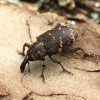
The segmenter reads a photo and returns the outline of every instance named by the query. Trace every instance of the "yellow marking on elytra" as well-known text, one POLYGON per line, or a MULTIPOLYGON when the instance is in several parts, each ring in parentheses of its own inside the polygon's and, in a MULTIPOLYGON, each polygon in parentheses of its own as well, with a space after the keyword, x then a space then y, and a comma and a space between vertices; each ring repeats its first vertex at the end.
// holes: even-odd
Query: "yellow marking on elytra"
POLYGON ((41 42, 35 46, 38 47, 44 44, 41 42))
POLYGON ((64 31, 61 33, 65 34, 67 32, 64 31))
POLYGON ((59 47, 58 52, 61 52, 63 47, 63 44, 62 37, 60 37, 60 45, 59 43, 60 49, 59 47))
POLYGON ((50 33, 48 33, 48 35, 53 35, 50 33))
POLYGON ((71 35, 71 39, 73 39, 73 43, 75 41, 75 37, 73 33, 73 30, 71 30, 70 37, 71 35))
POLYGON ((55 38, 56 37, 52 36, 52 39, 55 40, 55 38))
POLYGON ((60 36, 60 46, 62 49, 63 45, 62 36, 61 38, 60 36))
POLYGON ((59 47, 58 52, 62 52, 62 48, 60 48, 59 47))
POLYGON ((47 34, 52 37, 53 40, 55 40, 55 37, 50 33, 47 34))

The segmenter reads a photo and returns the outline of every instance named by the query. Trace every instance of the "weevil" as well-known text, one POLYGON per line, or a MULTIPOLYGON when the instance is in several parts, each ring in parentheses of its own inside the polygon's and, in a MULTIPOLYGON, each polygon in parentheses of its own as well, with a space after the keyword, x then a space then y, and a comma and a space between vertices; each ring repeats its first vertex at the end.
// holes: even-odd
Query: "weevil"
POLYGON ((27 43, 26 42, 23 46, 22 52, 19 53, 22 54, 24 57, 25 55, 25 58, 20 67, 21 72, 23 72, 27 63, 28 63, 29 66, 29 61, 34 61, 39 60, 43 61, 43 69, 41 75, 41 76, 43 79, 44 81, 44 70, 46 66, 45 56, 49 56, 49 57, 53 62, 58 64, 62 67, 63 71, 67 72, 68 74, 72 74, 71 72, 65 69, 59 60, 52 58, 52 55, 55 55, 61 52, 63 52, 64 48, 69 48, 71 46, 78 36, 78 30, 75 28, 71 26, 64 26, 59 23, 57 23, 55 27, 50 30, 49 30, 46 32, 37 37, 37 41, 35 42, 31 45, 27 43), (25 47, 29 47, 28 48, 26 55, 25 54, 25 47))

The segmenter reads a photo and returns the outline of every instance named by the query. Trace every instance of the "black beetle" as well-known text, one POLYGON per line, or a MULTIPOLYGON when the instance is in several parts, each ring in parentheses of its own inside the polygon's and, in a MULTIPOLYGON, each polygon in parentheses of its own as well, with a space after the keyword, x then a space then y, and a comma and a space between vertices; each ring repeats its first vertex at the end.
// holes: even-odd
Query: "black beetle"
POLYGON ((20 67, 22 73, 24 71, 25 67, 25 66, 28 62, 29 65, 29 61, 34 61, 39 60, 43 61, 43 69, 41 74, 41 78, 42 76, 44 81, 44 69, 46 65, 45 58, 46 55, 48 55, 51 60, 55 63, 56 63, 60 64, 63 70, 64 72, 65 70, 68 74, 72 74, 71 72, 66 70, 63 66, 60 61, 52 58, 51 56, 61 52, 65 49, 63 48, 69 48, 78 36, 78 30, 75 28, 71 26, 63 26, 59 23, 57 23, 57 25, 53 28, 50 30, 49 30, 41 35, 37 37, 37 41, 35 42, 31 45, 27 43, 24 44, 23 47, 22 53, 19 53, 25 56, 25 58, 20 67), (24 52, 25 51, 25 47, 28 47, 29 48, 27 52, 26 57, 24 52))

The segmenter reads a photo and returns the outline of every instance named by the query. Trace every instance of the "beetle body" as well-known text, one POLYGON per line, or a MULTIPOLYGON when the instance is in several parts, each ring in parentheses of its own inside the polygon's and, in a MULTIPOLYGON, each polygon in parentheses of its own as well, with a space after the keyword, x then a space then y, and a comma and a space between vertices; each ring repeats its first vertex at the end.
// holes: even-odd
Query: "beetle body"
MULTIPOLYGON (((37 41, 31 45, 30 45, 26 43, 24 44, 23 48, 22 55, 25 55, 24 53, 25 49, 25 47, 28 47, 29 48, 26 55, 25 58, 20 67, 22 73, 24 71, 25 67, 26 64, 30 61, 42 60, 43 62, 43 70, 41 76, 44 77, 43 74, 44 70, 44 66, 46 66, 45 61, 45 56, 48 55, 53 62, 56 63, 60 64, 63 69, 63 71, 65 71, 64 67, 62 65, 58 60, 51 58, 51 56, 63 51, 65 47, 66 48, 69 48, 78 36, 78 30, 76 28, 69 26, 62 26, 59 22, 55 27, 48 31, 37 37, 37 41)), ((66 71, 69 73, 72 73, 68 71, 66 71)))

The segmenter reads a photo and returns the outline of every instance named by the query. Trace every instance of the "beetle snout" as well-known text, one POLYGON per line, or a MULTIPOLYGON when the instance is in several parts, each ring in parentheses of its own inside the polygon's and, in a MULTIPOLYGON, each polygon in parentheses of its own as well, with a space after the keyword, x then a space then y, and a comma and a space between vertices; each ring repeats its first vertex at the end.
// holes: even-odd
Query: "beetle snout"
POLYGON ((28 63, 28 59, 25 58, 20 67, 21 72, 23 72, 27 63, 28 63))

